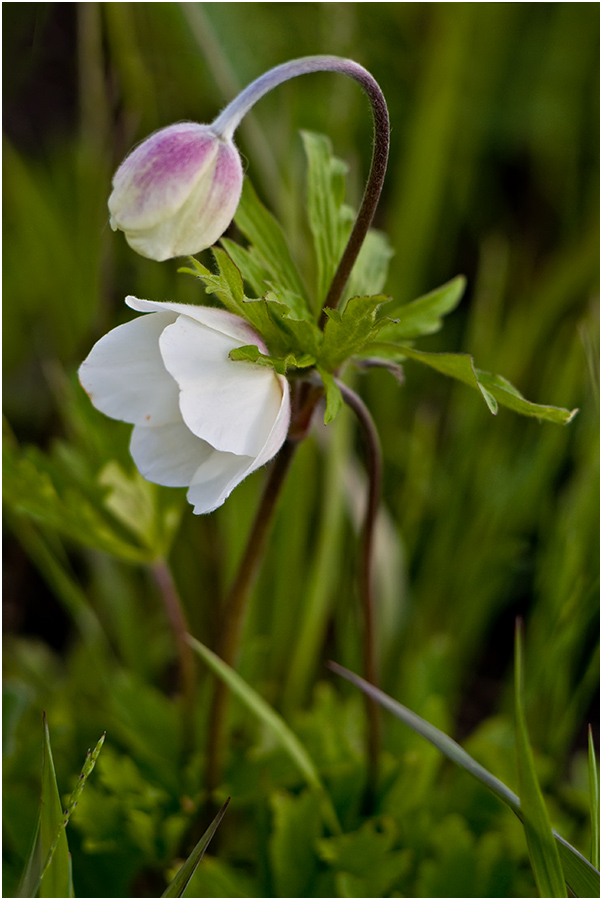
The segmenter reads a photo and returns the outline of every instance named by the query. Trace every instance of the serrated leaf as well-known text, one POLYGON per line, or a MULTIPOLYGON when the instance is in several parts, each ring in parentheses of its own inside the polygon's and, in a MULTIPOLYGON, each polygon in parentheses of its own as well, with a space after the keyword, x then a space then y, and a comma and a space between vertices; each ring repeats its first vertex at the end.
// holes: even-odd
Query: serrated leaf
POLYGON ((341 829, 335 810, 313 762, 304 746, 286 723, 244 679, 207 647, 190 635, 186 638, 193 649, 216 675, 225 682, 232 692, 270 731, 298 768, 311 788, 317 792, 321 800, 321 807, 325 822, 334 833, 340 833, 341 829))
POLYGON ((249 240, 251 245, 247 252, 251 258, 255 275, 258 266, 268 272, 270 279, 277 285, 306 300, 307 292, 292 257, 283 231, 279 223, 259 200, 250 181, 245 178, 240 202, 234 220, 239 229, 249 240))
POLYGON ((402 361, 407 358, 420 362, 442 373, 458 380, 479 391, 493 414, 497 413, 498 403, 522 415, 562 425, 568 424, 578 411, 532 403, 524 398, 514 386, 503 377, 486 372, 475 367, 472 357, 467 354, 447 353, 436 353, 421 351, 407 344, 397 344, 377 341, 366 345, 359 353, 360 357, 374 357, 389 361, 402 361))
POLYGON ((321 308, 345 246, 351 227, 353 216, 351 210, 343 206, 345 188, 344 177, 347 171, 347 165, 332 154, 332 146, 328 138, 323 135, 303 130, 301 134, 308 164, 307 187, 307 199, 308 219, 316 254, 317 272, 316 298, 317 302, 316 313, 321 308))
POLYGON ((206 293, 216 295, 228 311, 236 315, 243 316, 244 289, 241 273, 225 251, 218 247, 213 247, 212 251, 218 267, 218 273, 213 273, 194 258, 190 257, 193 268, 183 267, 177 271, 194 275, 204 281, 206 293))
POLYGON ((273 368, 279 375, 285 375, 289 368, 305 368, 311 366, 315 363, 315 358, 306 354, 298 357, 293 354, 289 354, 284 358, 270 356, 262 353, 256 345, 245 345, 241 347, 233 349, 229 354, 230 359, 234 361, 246 361, 266 367, 273 368))
POLYGON ((269 289, 278 296, 278 300, 287 306, 293 318, 314 320, 304 297, 290 289, 278 284, 264 265, 257 259, 257 255, 252 252, 252 248, 246 249, 226 238, 222 238, 221 243, 239 270, 243 278, 253 289, 258 297, 263 297, 269 289))
MULTIPOLYGON (((214 274, 193 259, 194 270, 188 269, 181 270, 197 275, 205 284, 207 293, 214 293, 229 311, 246 319, 265 341, 274 357, 285 358, 291 353, 300 357, 307 355, 316 357, 322 341, 322 334, 316 323, 310 318, 295 318, 289 306, 282 302, 280 293, 272 291, 267 293, 260 299, 245 298, 241 273, 233 261, 223 249, 214 247, 213 252, 220 272, 214 274)), ((281 295, 290 301, 292 295, 284 290, 281 295)))
POLYGON ((228 798, 215 817, 189 856, 165 891, 161 896, 166 898, 169 897, 182 897, 189 883, 204 855, 208 846, 225 814, 225 813, 231 798, 228 798))
POLYGON ((334 420, 340 411, 344 403, 341 391, 336 382, 334 375, 320 366, 316 367, 321 377, 325 388, 326 400, 326 406, 324 418, 324 424, 328 425, 334 420))
MULTIPOLYGON (((450 760, 468 772, 494 793, 523 821, 519 797, 502 782, 470 756, 459 744, 437 728, 365 680, 336 663, 331 662, 328 667, 352 683, 418 734, 425 738, 450 760)), ((575 895, 579 897, 600 897, 600 874, 576 849, 557 833, 553 830, 553 835, 557 843, 566 882, 575 895)))
POLYGON ((516 741, 521 812, 534 877, 541 897, 567 897, 565 880, 544 799, 539 786, 526 726, 523 696, 523 657, 521 628, 519 624, 516 629, 515 642, 515 705, 516 741))
POLYGON ((403 306, 386 310, 387 315, 397 320, 381 331, 380 339, 390 341, 409 339, 437 332, 442 326, 442 318, 456 308, 462 298, 466 285, 466 280, 464 276, 458 276, 449 282, 421 297, 403 306))
POLYGON ((328 317, 324 330, 324 337, 319 357, 321 365, 326 369, 334 371, 348 359, 373 340, 379 330, 379 325, 376 321, 376 311, 389 299, 383 295, 355 297, 350 299, 342 312, 335 310, 325 310, 328 317))

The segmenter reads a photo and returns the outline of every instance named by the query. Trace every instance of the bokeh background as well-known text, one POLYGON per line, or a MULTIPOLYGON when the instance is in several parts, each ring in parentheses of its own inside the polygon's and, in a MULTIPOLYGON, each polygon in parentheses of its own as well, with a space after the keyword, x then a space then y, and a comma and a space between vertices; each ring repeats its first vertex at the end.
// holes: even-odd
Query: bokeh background
MULTIPOLYGON (((76 369, 96 339, 129 316, 123 296, 201 302, 198 283, 177 271, 179 262, 155 263, 138 257, 109 228, 106 204, 112 173, 130 148, 154 129, 185 118, 208 123, 239 89, 274 64, 309 53, 349 55, 373 72, 388 99, 392 126, 390 166, 376 222, 395 250, 385 291, 406 302, 462 272, 468 279, 467 295, 440 333, 421 342, 423 349, 470 352, 479 367, 505 375, 532 401, 581 410, 565 429, 500 411, 496 419, 469 389, 408 363, 402 388, 386 372, 372 372, 356 384, 377 421, 385 456, 384 510, 379 539, 380 650, 386 691, 462 740, 479 737, 501 777, 514 766, 508 716, 515 617, 526 619, 528 719, 544 782, 566 831, 585 842, 586 816, 580 796, 587 722, 597 720, 598 427, 599 7, 594 3, 554 3, 12 3, 3 5, 4 143, 3 343, 5 439, 7 447, 4 610, 5 615, 7 876, 14 886, 35 819, 42 708, 49 714, 59 773, 69 785, 83 752, 106 727, 123 751, 134 755, 157 735, 136 711, 140 684, 166 699, 173 689, 174 653, 163 610, 143 555, 126 549, 150 541, 133 525, 107 538, 86 512, 105 503, 109 460, 164 514, 161 535, 195 635, 212 646, 219 605, 242 545, 266 473, 255 473, 214 516, 193 519, 180 491, 147 493, 135 482, 127 451, 129 428, 96 414, 77 385, 76 369), (93 672, 94 635, 85 631, 89 614, 102 629, 120 666, 119 690, 93 672)), ((295 462, 247 624, 241 671, 279 709, 293 718, 310 704, 328 657, 360 670, 360 622, 354 576, 357 518, 362 500, 361 448, 346 413, 327 432, 318 426, 295 462)), ((283 85, 259 103, 236 137, 248 173, 266 205, 278 216, 302 265, 310 253, 303 217, 304 167, 299 128, 324 132, 349 166, 348 198, 357 205, 370 162, 371 124, 367 100, 353 81, 324 72, 283 85)), ((115 869, 118 854, 73 819, 81 890, 138 890, 159 852, 155 836, 115 869), (111 864, 122 880, 109 886, 111 864)), ((390 748, 422 746, 390 725, 390 748)), ((438 764, 430 759, 423 800, 439 783, 438 764)), ((437 885, 417 876, 423 895, 437 897, 437 885)), ((448 781, 454 804, 465 790, 448 781)))

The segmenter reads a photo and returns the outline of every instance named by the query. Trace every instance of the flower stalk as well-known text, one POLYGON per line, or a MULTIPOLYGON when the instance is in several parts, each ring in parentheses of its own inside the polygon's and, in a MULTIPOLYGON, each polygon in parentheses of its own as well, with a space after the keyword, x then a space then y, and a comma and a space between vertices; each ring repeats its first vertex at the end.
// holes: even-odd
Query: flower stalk
MULTIPOLYGON (((240 93, 222 112, 210 126, 215 135, 222 140, 229 141, 243 118, 259 99, 278 85, 300 75, 321 71, 330 71, 344 74, 356 80, 364 90, 370 100, 374 124, 374 142, 371 166, 360 209, 344 252, 324 302, 324 308, 336 308, 373 219, 383 186, 389 151, 389 119, 387 105, 383 94, 377 82, 367 70, 352 60, 326 55, 318 55, 291 61, 278 66, 263 74, 240 93)), ((323 314, 321 324, 323 328, 326 320, 323 314)))
MULTIPOLYGON (((374 144, 370 172, 357 218, 324 302, 320 324, 323 330, 327 320, 324 310, 338 306, 355 262, 372 222, 384 181, 389 149, 389 121, 386 101, 376 81, 368 71, 354 61, 330 56, 314 56, 291 61, 268 71, 245 89, 229 104, 209 127, 220 140, 230 141, 242 118, 262 96, 281 83, 299 75, 320 71, 333 71, 348 75, 360 83, 371 102, 374 125, 374 144)), ((236 663, 248 598, 258 572, 277 501, 298 442, 308 431, 313 413, 324 391, 314 384, 297 382, 293 397, 289 435, 273 464, 239 569, 226 604, 223 630, 217 649, 222 659, 230 665, 236 663)), ((367 517, 362 540, 361 587, 365 624, 364 649, 365 677, 377 684, 374 632, 374 606, 371 576, 371 565, 374 527, 380 493, 381 457, 377 433, 367 408, 355 393, 339 382, 344 399, 356 413, 367 439, 370 486, 367 517)), ((210 714, 206 782, 209 798, 219 783, 223 762, 228 690, 222 682, 216 682, 210 714)), ((366 792, 367 803, 371 803, 374 792, 380 737, 380 720, 377 706, 368 699, 368 782, 366 792)))

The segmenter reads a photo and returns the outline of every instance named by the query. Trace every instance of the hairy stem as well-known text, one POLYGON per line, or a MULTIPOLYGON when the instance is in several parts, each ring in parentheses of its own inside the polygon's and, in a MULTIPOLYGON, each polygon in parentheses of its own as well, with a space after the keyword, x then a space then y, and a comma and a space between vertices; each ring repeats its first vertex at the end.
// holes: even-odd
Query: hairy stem
MULTIPOLYGON (((362 429, 366 450, 366 466, 369 482, 367 505, 362 532, 359 580, 364 622, 363 644, 364 678, 377 687, 379 682, 375 628, 375 605, 372 573, 375 529, 381 493, 382 477, 382 457, 379 438, 374 422, 368 409, 359 396, 337 378, 337 383, 347 405, 354 411, 362 429)), ((378 761, 381 739, 380 711, 377 702, 365 695, 368 726, 367 736, 368 775, 364 806, 367 813, 372 806, 376 787, 378 761)))

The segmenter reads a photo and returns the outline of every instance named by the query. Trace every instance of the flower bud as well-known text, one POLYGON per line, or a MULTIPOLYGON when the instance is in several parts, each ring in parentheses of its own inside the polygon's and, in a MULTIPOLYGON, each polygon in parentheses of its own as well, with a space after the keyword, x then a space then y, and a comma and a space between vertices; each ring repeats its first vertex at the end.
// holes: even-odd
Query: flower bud
POLYGON ((123 231, 130 246, 141 255, 159 261, 179 256, 194 254, 214 244, 224 232, 232 220, 240 199, 243 175, 240 156, 232 140, 218 137, 210 126, 184 122, 167 127, 150 136, 125 159, 114 176, 112 192, 108 202, 111 229, 123 231))

